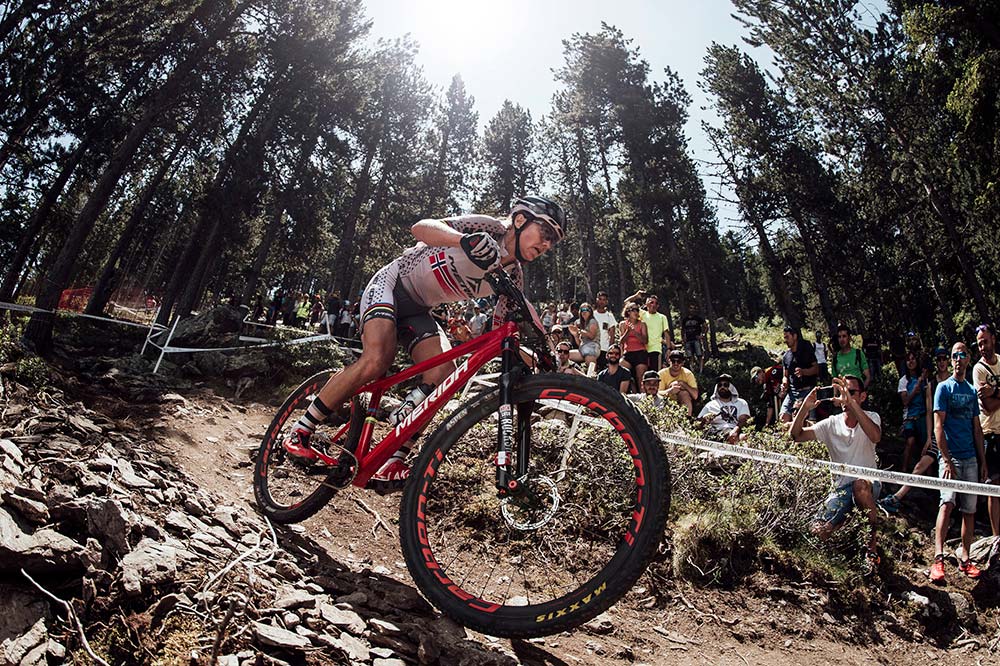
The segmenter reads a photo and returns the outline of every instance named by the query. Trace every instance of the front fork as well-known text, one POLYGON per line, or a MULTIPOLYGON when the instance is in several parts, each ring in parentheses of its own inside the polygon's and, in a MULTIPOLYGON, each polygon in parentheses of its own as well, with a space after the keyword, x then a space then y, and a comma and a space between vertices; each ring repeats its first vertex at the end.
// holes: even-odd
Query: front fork
POLYGON ((503 340, 501 358, 499 420, 497 433, 496 462, 497 469, 496 486, 500 497, 518 496, 523 492, 521 480, 527 475, 531 445, 530 436, 530 421, 534 403, 513 404, 514 387, 524 367, 520 359, 520 348, 516 337, 510 336, 503 340), (517 446, 516 467, 511 468, 511 454, 515 441, 517 446), (517 429, 513 428, 516 408, 517 429))

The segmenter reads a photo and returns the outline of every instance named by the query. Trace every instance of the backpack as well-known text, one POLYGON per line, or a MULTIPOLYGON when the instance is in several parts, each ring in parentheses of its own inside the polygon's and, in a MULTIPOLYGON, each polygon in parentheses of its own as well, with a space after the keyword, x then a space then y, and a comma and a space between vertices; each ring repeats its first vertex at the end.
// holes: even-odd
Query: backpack
MULTIPOLYGON (((838 376, 838 364, 839 352, 833 355, 832 362, 832 376, 838 376)), ((861 349, 855 349, 855 363, 863 374, 864 371, 861 360, 861 349)))

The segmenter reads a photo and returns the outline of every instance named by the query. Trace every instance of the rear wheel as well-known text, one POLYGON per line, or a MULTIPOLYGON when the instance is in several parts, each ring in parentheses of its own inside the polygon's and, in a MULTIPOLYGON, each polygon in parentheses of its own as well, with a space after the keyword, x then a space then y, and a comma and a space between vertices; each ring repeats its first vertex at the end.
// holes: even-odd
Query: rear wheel
POLYGON ((579 625, 608 608, 632 587, 655 552, 664 531, 669 502, 669 474, 664 450, 646 420, 620 393, 590 379, 547 373, 522 380, 514 391, 516 435, 525 430, 531 442, 529 473, 521 481, 526 491, 517 498, 499 499, 497 494, 495 461, 499 398, 495 390, 458 409, 438 428, 419 456, 403 498, 400 524, 403 553, 416 584, 436 606, 466 626, 494 636, 527 637, 551 634, 579 625))
POLYGON ((353 453, 363 424, 363 417, 354 417, 362 411, 350 402, 335 407, 327 423, 319 425, 309 442, 321 457, 310 461, 285 451, 284 442, 319 391, 334 373, 326 370, 308 379, 288 396, 269 426, 258 451, 255 464, 253 485, 255 498, 262 512, 273 521, 281 523, 297 523, 313 515, 327 504, 336 492, 350 483, 356 469, 353 453))

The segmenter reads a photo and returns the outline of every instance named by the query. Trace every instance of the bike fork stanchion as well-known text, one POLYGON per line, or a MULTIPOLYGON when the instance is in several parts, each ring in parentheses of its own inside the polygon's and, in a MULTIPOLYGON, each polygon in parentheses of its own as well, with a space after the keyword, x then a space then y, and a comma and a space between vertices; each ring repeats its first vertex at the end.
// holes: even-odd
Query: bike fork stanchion
POLYGON ((514 337, 508 337, 503 340, 501 358, 499 421, 497 440, 497 451, 496 455, 497 477, 496 486, 501 496, 507 496, 518 490, 518 480, 510 475, 510 455, 513 437, 513 406, 512 402, 513 388, 513 373, 515 362, 515 354, 518 354, 519 346, 514 337))

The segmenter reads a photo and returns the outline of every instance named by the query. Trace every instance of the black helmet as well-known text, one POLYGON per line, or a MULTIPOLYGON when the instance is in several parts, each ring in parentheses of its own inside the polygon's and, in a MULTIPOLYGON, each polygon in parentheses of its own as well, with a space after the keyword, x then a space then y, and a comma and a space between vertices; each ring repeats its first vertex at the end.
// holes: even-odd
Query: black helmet
POLYGON ((529 218, 540 220, 549 224, 555 231, 559 240, 564 237, 567 224, 566 214, 561 206, 553 200, 537 196, 526 196, 515 201, 510 212, 512 217, 518 213, 526 213, 529 218))

